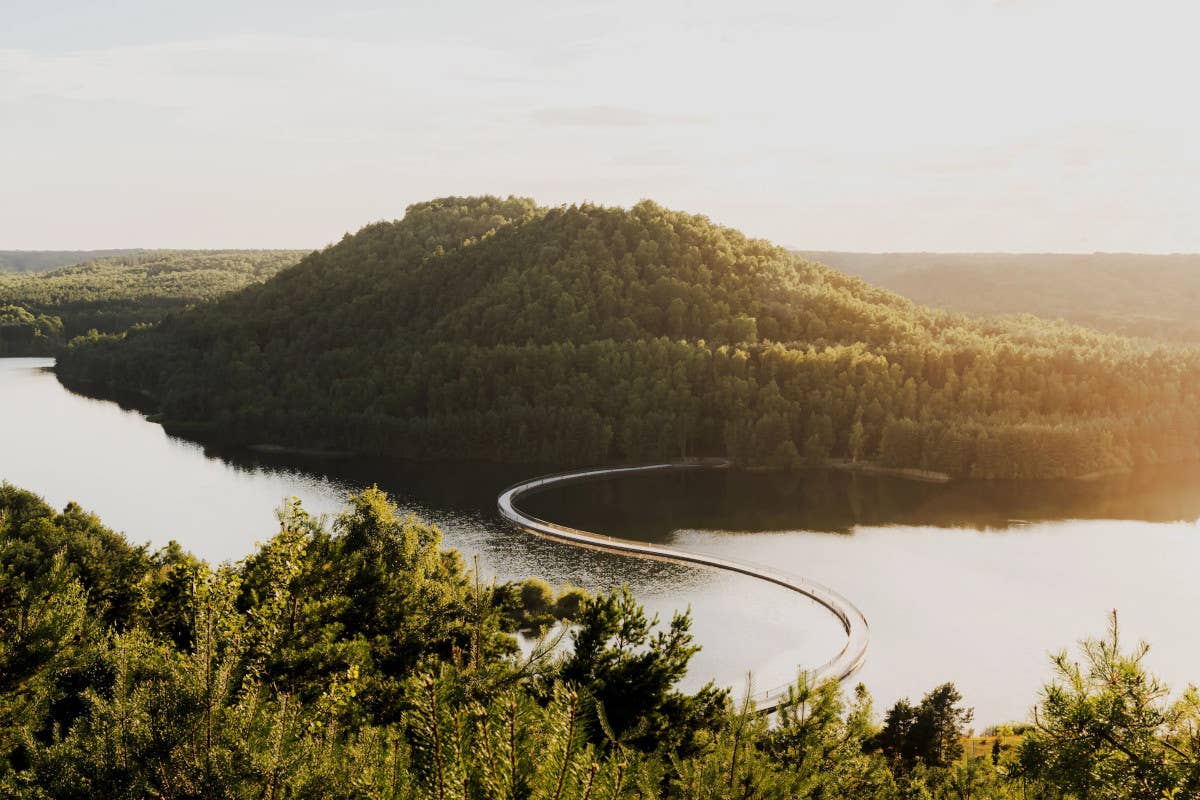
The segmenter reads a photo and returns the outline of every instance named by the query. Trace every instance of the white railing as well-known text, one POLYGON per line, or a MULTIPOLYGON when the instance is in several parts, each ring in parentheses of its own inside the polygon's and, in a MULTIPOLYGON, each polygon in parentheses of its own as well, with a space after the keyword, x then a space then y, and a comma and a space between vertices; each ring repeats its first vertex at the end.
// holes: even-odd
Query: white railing
MULTIPOLYGON (((840 623, 846 634, 846 641, 840 651, 824 664, 806 671, 808 678, 815 682, 833 678, 843 682, 856 672, 864 662, 869 641, 869 627, 865 616, 852 602, 835 591, 816 582, 751 563, 718 556, 692 552, 665 545, 621 539, 563 526, 528 515, 516 506, 515 501, 520 496, 561 484, 637 473, 729 467, 726 461, 702 461, 698 462, 672 462, 637 466, 587 469, 544 476, 520 483, 506 489, 497 499, 498 510, 510 523, 532 534, 577 546, 637 557, 712 568, 744 575, 776 585, 812 599, 830 612, 840 623)), ((795 684, 790 683, 755 695, 751 698, 758 712, 768 713, 776 709, 786 700, 788 689, 795 684)))

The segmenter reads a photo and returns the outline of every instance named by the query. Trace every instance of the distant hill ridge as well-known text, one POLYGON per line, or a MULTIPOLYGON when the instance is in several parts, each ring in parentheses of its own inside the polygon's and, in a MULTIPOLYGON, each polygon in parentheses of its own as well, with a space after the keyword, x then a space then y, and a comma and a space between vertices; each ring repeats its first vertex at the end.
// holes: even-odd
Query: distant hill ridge
POLYGON ((982 320, 930 309, 763 241, 645 200, 629 210, 582 204, 546 209, 525 198, 443 198, 411 206, 402 220, 372 224, 268 280, 125 335, 81 341, 59 361, 63 380, 101 394, 132 390, 151 398, 171 426, 230 441, 344 449, 403 457, 594 463, 711 454, 781 468, 841 458, 979 477, 1063 477, 1196 458, 1200 450, 1200 364, 1194 351, 1152 347, 1063 324, 1026 319, 982 320))
POLYGON ((924 304, 975 314, 1032 314, 1050 319, 1060 318, 1117 334, 1191 343, 1200 342, 1200 254, 1170 254, 1102 253, 1080 254, 939 253, 864 253, 817 251, 796 251, 803 257, 813 259, 897 292, 924 304))
POLYGON ((192 251, 137 251, 42 272, 0 273, 0 355, 51 355, 72 338, 94 329, 101 333, 119 333, 135 325, 157 322, 170 312, 213 299, 273 275, 281 269, 296 263, 304 253, 298 251, 232 250, 192 251))
POLYGON ((131 249, 54 251, 22 250, 0 250, 0 272, 39 272, 105 258, 121 257, 153 252, 137 248, 131 249))

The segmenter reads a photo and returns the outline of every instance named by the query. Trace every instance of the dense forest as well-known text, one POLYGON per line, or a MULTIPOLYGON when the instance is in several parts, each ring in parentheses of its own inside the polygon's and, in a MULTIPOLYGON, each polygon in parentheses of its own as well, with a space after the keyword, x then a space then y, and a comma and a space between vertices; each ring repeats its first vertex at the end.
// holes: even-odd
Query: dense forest
POLYGON ((1062 319, 1120 335, 1193 343, 1200 342, 1200 323, 1195 312, 1200 300, 1200 254, 1155 255, 1112 253, 1073 254, 867 253, 804 251, 801 255, 883 286, 920 303, 973 314, 1032 314, 1049 319, 1062 319))
POLYGON ((80 339, 59 361, 59 376, 69 385, 93 392, 148 396, 175 429, 238 443, 266 442, 428 459, 454 458, 579 463, 725 455, 743 464, 788 468, 838 458, 987 478, 1068 477, 1197 459, 1200 448, 1200 351, 1154 346, 1034 318, 982 320, 928 308, 700 217, 667 210, 647 201, 627 210, 586 205, 543 209, 528 199, 446 198, 416 205, 400 221, 373 224, 260 284, 120 336, 80 339))
POLYGON ((935 687, 919 701, 900 700, 878 718, 864 686, 847 696, 834 681, 812 686, 801 677, 772 724, 710 684, 691 696, 674 689, 697 649, 686 613, 661 626, 623 588, 593 596, 569 587, 556 593, 536 577, 517 584, 484 583, 454 551, 441 550, 438 529, 400 513, 378 489, 352 496, 344 512, 330 523, 311 518, 296 500, 281 507, 276 535, 238 563, 210 566, 174 545, 155 552, 128 543, 74 503, 57 513, 30 492, 0 484, 0 794, 19 800, 134 798, 429 798, 433 800, 680 798, 1079 800, 1180 800, 1200 793, 1200 698, 1192 689, 1176 699, 1141 666, 1144 649, 1122 650, 1115 618, 1106 638, 1085 643, 1079 660, 1058 654, 1032 722, 990 730, 990 747, 968 758, 961 739, 972 717, 952 683, 935 687), (542 635, 523 655, 516 645, 519 630, 542 635))
POLYGON ((108 250, 59 251, 17 250, 0 250, 0 272, 36 272, 103 259, 118 257, 126 257, 151 252, 137 249, 113 249, 108 250))
POLYGON ((47 272, 0 274, 0 356, 53 354, 71 339, 94 330, 101 334, 120 333, 132 327, 159 322, 166 314, 201 302, 208 301, 266 279, 297 262, 302 254, 294 251, 148 251, 102 259, 47 272))

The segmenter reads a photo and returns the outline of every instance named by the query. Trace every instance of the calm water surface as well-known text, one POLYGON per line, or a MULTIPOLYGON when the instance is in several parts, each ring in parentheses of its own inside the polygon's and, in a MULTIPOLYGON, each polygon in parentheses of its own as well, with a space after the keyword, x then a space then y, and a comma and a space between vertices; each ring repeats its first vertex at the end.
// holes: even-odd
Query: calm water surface
MULTIPOLYGON (((861 607, 872 625, 872 646, 861 677, 882 705, 902 696, 916 697, 940 681, 955 681, 983 724, 1024 717, 1048 671, 1046 654, 1103 629, 1108 609, 1119 609, 1126 633, 1152 642, 1151 666, 1175 687, 1200 679, 1200 633, 1194 624, 1200 603, 1200 473, 1140 475, 1103 483, 1034 485, 957 483, 944 487, 816 472, 790 477, 716 473, 646 476, 573 486, 529 498, 525 504, 534 514, 586 529, 728 555, 804 575, 838 589, 861 607)), ((273 510, 285 497, 298 496, 313 513, 335 513, 349 492, 375 483, 405 508, 440 525, 447 545, 479 558, 483 572, 507 580, 533 574, 598 590, 626 582, 650 609, 665 615, 690 605, 702 651, 694 660, 691 688, 709 679, 740 687, 753 669, 755 686, 773 686, 791 678, 797 666, 821 663, 840 646, 840 629, 815 605, 747 578, 581 551, 513 532, 494 513, 495 496, 503 487, 540 470, 528 467, 418 465, 376 460, 325 460, 214 451, 167 435, 139 414, 71 393, 57 383, 46 359, 0 359, 0 479, 36 491, 57 507, 74 499, 133 540, 159 546, 174 538, 208 560, 238 559, 276 530, 273 510)))

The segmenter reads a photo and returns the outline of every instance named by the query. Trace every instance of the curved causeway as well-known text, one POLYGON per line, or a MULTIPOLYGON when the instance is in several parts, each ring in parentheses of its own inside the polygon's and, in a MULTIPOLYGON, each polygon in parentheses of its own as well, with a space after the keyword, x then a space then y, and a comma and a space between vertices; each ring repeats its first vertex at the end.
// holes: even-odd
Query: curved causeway
MULTIPOLYGON (((825 663, 807 672, 809 677, 817 681, 833 678, 843 681, 855 673, 864 661, 869 640, 869 627, 865 616, 851 601, 829 588, 804 578, 779 572, 754 564, 680 549, 664 545, 641 542, 606 536, 560 525, 528 515, 518 508, 515 501, 521 496, 562 484, 640 473, 719 468, 729 467, 727 462, 685 462, 622 467, 588 469, 539 477, 509 487, 499 497, 497 503, 500 514, 516 527, 541 537, 577 546, 641 558, 661 560, 688 565, 698 565, 743 575, 776 585, 816 601, 836 618, 846 633, 846 641, 841 650, 825 663)), ((766 713, 775 710, 786 698, 790 684, 755 695, 752 699, 758 711, 766 713)))

